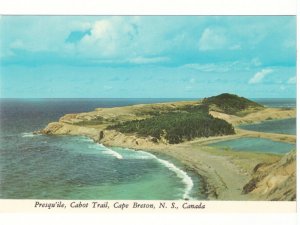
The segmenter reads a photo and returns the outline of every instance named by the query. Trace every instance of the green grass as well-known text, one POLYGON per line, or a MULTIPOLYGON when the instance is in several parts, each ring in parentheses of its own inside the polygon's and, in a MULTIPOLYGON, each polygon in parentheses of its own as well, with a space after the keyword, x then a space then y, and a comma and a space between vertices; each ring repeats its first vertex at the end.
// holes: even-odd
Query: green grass
POLYGON ((75 125, 82 126, 95 125, 99 125, 104 123, 105 121, 102 117, 98 117, 98 118, 90 120, 86 120, 75 123, 73 124, 75 125))

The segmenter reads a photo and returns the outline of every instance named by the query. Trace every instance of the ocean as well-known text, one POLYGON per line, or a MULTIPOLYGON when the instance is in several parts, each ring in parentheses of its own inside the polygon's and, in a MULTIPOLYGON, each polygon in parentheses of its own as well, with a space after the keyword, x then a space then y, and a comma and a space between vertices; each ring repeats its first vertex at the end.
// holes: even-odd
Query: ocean
MULTIPOLYGON (((206 199, 201 179, 192 172, 186 171, 183 165, 173 159, 163 155, 156 155, 145 152, 115 147, 111 148, 93 142, 89 139, 79 136, 57 136, 33 135, 32 132, 43 128, 50 122, 56 121, 66 113, 76 113, 90 111, 98 107, 109 107, 124 106, 145 103, 167 102, 183 100, 195 100, 193 99, 0 99, 0 198, 5 199, 104 199, 112 200, 116 199, 137 200, 135 199, 162 200, 195 199, 206 199)), ((271 100, 263 99, 263 104, 272 107, 295 107, 296 102, 284 99, 271 100)))
POLYGON ((238 126, 243 129, 248 130, 263 132, 274 133, 285 134, 289 134, 296 135, 296 118, 291 118, 287 119, 269 120, 260 123, 254 124, 250 124, 244 125, 238 126))
POLYGON ((88 138, 77 136, 58 136, 32 135, 33 131, 44 128, 49 122, 56 121, 66 113, 83 112, 90 111, 98 107, 110 107, 131 105, 135 104, 176 101, 185 99, 1 99, 0 116, 1 125, 0 138, 0 198, 5 199, 103 199, 111 200, 118 199, 134 200, 138 199, 159 200, 192 199, 201 198, 205 199, 205 195, 202 189, 200 178, 191 172, 185 172, 181 164, 163 155, 156 155, 141 151, 134 151, 130 149, 114 148, 108 148, 100 144, 95 143, 88 138))

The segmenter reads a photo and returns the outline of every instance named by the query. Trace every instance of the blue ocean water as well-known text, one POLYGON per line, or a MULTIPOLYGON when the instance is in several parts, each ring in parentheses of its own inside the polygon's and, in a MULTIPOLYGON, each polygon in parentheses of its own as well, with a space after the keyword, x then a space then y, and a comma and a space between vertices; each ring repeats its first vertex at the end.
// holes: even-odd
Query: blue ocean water
POLYGON ((32 131, 41 129, 52 121, 57 121, 59 117, 67 113, 90 111, 97 107, 107 107, 131 105, 135 104, 174 101, 179 99, 1 99, 0 116, 1 125, 0 144, 0 198, 9 199, 148 199, 157 200, 164 199, 205 198, 201 186, 201 180, 192 173, 183 172, 180 164, 164 156, 160 157, 146 152, 120 148, 108 148, 100 144, 95 143, 84 137, 33 135, 32 131))
MULTIPOLYGON (((193 173, 182 170, 183 166, 174 160, 162 155, 156 156, 146 152, 120 148, 108 148, 83 137, 57 136, 33 135, 32 131, 44 128, 49 122, 56 121, 66 113, 83 112, 90 111, 98 107, 111 107, 147 103, 178 101, 188 99, 0 99, 0 198, 5 199, 153 199, 151 200, 194 198, 206 199, 203 193, 201 178, 197 177, 193 173)), ((269 104, 286 107, 285 101, 281 99, 279 104, 272 100, 269 104)), ((258 152, 264 149, 257 148, 258 152)), ((270 148, 275 147, 270 144, 270 148)))
POLYGON ((258 103, 267 107, 278 108, 295 108, 296 106, 296 99, 294 98, 257 98, 252 100, 258 103))
POLYGON ((290 134, 295 135, 296 133, 296 118, 288 118, 290 119, 271 120, 270 120, 255 124, 251 124, 243 125, 239 126, 240 128, 248 130, 263 132, 273 133, 286 134, 290 134))

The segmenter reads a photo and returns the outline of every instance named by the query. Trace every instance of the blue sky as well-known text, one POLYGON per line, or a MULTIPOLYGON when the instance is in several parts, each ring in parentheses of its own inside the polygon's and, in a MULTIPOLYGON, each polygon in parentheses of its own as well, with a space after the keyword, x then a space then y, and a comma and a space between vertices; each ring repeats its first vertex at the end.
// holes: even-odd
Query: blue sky
POLYGON ((267 97, 296 97, 296 17, 292 16, 118 16, 1 16, 0 23, 1 98, 26 98, 137 98, 199 98, 227 92, 252 98, 267 97))

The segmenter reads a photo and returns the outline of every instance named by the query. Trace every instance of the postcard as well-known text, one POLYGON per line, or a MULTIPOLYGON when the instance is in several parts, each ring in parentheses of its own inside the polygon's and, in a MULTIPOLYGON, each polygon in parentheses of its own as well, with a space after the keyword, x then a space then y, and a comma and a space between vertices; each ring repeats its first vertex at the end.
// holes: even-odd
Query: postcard
POLYGON ((60 212, 175 212, 257 212, 262 208, 269 212, 296 212, 296 16, 290 16, 137 16, 35 16, 5 15, 0 18, 1 41, 1 97, 0 101, 1 143, 1 186, 0 193, 1 211, 60 212))

